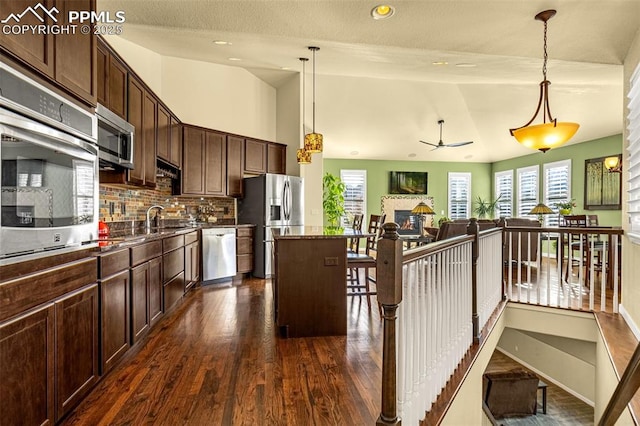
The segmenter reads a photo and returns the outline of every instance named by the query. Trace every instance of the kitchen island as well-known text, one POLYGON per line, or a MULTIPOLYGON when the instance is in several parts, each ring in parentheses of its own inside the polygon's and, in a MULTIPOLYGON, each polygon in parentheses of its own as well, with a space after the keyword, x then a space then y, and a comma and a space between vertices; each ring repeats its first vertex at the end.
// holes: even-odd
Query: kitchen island
POLYGON ((342 228, 305 227, 275 229, 273 233, 274 241, 274 276, 273 280, 275 319, 283 337, 299 337, 347 335, 347 308, 346 285, 347 257, 347 239, 354 237, 366 238, 369 234, 342 228))

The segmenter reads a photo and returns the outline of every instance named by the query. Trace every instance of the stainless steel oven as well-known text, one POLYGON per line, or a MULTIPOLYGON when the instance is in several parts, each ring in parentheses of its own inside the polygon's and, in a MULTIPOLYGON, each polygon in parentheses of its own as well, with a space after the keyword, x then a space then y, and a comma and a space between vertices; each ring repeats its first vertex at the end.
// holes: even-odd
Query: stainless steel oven
POLYGON ((0 64, 0 241, 0 259, 7 257, 82 244, 98 238, 98 149, 95 138, 95 115, 82 109, 1 63, 0 64))

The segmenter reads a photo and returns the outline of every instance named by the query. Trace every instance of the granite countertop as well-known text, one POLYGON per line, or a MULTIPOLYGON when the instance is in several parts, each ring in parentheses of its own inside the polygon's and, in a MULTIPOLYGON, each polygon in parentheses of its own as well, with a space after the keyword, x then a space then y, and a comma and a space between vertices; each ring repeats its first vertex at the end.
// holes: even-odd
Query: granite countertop
POLYGON ((139 228, 128 229, 128 230, 115 231, 106 238, 97 241, 98 251, 102 252, 119 248, 123 248, 142 243, 177 235, 186 234, 200 229, 221 228, 255 227, 255 225, 248 224, 240 225, 218 225, 211 223, 199 223, 194 226, 187 226, 167 227, 153 228, 149 231, 139 228))
POLYGON ((358 237, 365 238, 372 235, 368 233, 360 231, 356 231, 350 228, 340 228, 313 226, 305 226, 301 227, 296 227, 274 228, 272 231, 274 239, 308 239, 347 238, 358 237))

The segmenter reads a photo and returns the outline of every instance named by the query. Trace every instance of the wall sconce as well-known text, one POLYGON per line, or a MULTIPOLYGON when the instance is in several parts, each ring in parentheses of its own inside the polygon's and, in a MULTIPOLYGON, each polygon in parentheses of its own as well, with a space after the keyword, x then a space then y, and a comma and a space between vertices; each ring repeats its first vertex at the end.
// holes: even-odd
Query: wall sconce
POLYGON ((622 169, 622 165, 620 160, 620 156, 614 156, 610 157, 606 157, 604 160, 604 165, 606 169, 610 172, 619 173, 621 173, 622 169))

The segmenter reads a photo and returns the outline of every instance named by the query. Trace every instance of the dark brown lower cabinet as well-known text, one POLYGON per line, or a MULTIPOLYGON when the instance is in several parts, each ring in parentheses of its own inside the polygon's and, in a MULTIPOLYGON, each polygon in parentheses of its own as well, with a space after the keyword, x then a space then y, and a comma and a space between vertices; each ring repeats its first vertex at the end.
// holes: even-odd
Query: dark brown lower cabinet
POLYGON ((163 312, 162 307, 162 261, 161 257, 157 257, 131 269, 131 324, 132 330, 131 335, 132 345, 139 341, 161 317, 163 312))
POLYGON ((166 283, 164 285, 164 292, 165 312, 169 311, 183 296, 184 294, 185 278, 184 271, 183 271, 166 283))
POLYGON ((149 286, 149 264, 147 262, 131 269, 131 342, 133 346, 136 342, 150 330, 149 303, 150 299, 149 286))
POLYGON ((129 336, 130 328, 130 274, 128 269, 100 281, 101 304, 102 356, 102 360, 101 365, 103 374, 111 369, 130 347, 130 340, 129 336))
POLYGON ((198 241, 192 243, 185 246, 185 292, 192 288, 199 280, 200 276, 199 269, 200 271, 200 246, 198 241))
POLYGON ((56 368, 55 381, 56 421, 62 418, 65 414, 85 397, 99 378, 98 337, 98 284, 93 284, 64 297, 55 302, 56 345, 56 368))
POLYGON ((148 278, 149 280, 149 311, 150 325, 153 326, 156 322, 160 320, 163 314, 163 293, 162 270, 162 257, 158 257, 148 262, 149 266, 148 278))
POLYGON ((200 279, 200 255, 199 232, 197 231, 185 235, 185 261, 184 265, 185 275, 185 292, 194 286, 200 279))
POLYGON ((54 304, 50 303, 36 310, 0 324, 0 401, 2 401, 2 414, 0 418, 0 425, 8 425, 17 422, 21 424, 40 425, 51 425, 55 423, 54 404, 54 349, 55 319, 54 304))

